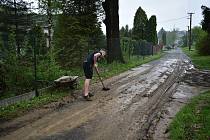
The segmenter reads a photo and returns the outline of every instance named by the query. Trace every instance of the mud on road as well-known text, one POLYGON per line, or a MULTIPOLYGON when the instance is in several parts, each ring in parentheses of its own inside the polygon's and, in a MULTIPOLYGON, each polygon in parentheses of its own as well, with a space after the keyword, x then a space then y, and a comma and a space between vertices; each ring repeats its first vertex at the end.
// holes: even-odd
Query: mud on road
MULTIPOLYGON (((159 60, 154 61, 132 69, 119 75, 106 80, 105 84, 112 89, 108 91, 102 91, 100 84, 93 85, 91 90, 96 94, 91 102, 84 101, 81 96, 74 102, 54 111, 49 112, 43 116, 36 119, 19 128, 15 129, 9 133, 3 135, 0 139, 5 140, 29 140, 36 139, 46 140, 50 139, 67 140, 124 140, 147 139, 168 139, 168 125, 175 114, 191 97, 206 89, 207 88, 189 85, 184 82, 183 77, 187 71, 194 69, 188 58, 184 55, 180 49, 176 49, 168 52, 164 57, 159 60)), ((0 129, 9 128, 8 123, 5 123, 1 125, 0 129)))

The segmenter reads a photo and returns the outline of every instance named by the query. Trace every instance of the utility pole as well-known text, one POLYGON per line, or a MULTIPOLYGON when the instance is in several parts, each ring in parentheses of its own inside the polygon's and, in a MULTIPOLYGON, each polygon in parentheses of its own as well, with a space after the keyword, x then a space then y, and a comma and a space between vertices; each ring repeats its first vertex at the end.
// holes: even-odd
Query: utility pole
POLYGON ((189 47, 189 26, 187 26, 186 39, 187 43, 187 47, 189 47))
POLYGON ((196 13, 188 13, 190 16, 190 26, 189 39, 189 52, 191 50, 192 40, 192 15, 196 13))

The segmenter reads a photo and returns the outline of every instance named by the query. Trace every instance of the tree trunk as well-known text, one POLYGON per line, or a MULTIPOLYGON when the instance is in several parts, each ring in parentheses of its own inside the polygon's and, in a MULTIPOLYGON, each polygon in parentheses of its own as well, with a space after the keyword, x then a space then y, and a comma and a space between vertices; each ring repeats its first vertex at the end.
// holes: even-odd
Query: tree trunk
POLYGON ((17 55, 19 59, 20 53, 20 47, 18 37, 18 26, 17 15, 18 17, 17 12, 17 5, 16 0, 14 0, 14 4, 15 16, 15 39, 16 43, 17 55))
POLYGON ((121 49, 120 46, 119 28, 119 16, 118 12, 119 8, 119 1, 117 0, 105 0, 105 2, 103 2, 103 7, 105 11, 106 19, 105 17, 104 24, 106 25, 106 29, 107 45, 107 51, 108 59, 107 57, 108 63, 110 63, 116 60, 117 61, 121 62, 125 63, 124 62, 121 49))

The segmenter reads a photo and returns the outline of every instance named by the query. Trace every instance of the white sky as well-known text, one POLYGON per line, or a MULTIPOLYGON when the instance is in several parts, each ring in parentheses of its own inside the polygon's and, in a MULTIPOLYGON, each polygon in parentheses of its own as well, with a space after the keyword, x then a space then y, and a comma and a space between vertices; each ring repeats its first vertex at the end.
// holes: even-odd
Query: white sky
MULTIPOLYGON (((128 24, 130 29, 131 28, 133 27, 133 21, 135 13, 139 6, 141 6, 145 11, 149 19, 151 15, 156 15, 157 19, 157 31, 159 31, 162 27, 166 30, 172 30, 175 26, 175 28, 179 28, 179 30, 185 30, 187 29, 187 25, 189 25, 189 20, 187 20, 187 17, 185 18, 182 17, 186 17, 188 12, 192 12, 196 14, 193 15, 193 19, 192 26, 194 26, 199 25, 203 17, 202 16, 201 5, 206 5, 204 6, 210 7, 210 0, 119 0, 119 10, 120 28, 125 25, 128 24), (178 18, 182 18, 182 19, 172 21, 171 19, 176 19, 178 18)), ((102 29, 105 33, 105 27, 106 26, 102 25, 102 29)))

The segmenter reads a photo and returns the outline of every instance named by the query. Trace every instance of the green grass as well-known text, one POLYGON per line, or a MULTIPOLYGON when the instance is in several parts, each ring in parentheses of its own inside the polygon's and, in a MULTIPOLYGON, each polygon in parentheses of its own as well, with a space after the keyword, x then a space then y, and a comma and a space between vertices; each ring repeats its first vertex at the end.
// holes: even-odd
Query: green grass
MULTIPOLYGON (((40 107, 51 102, 57 101, 58 100, 64 97, 69 95, 69 92, 67 91, 61 91, 57 90, 55 91, 46 91, 46 93, 38 97, 33 98, 32 100, 20 102, 13 105, 10 105, 6 107, 0 107, 0 119, 11 119, 21 115, 25 112, 32 109, 40 107)), ((101 63, 99 66, 101 72, 100 73, 103 79, 105 79, 121 73, 132 68, 151 61, 154 60, 158 59, 164 55, 164 53, 159 53, 159 54, 152 56, 147 56, 143 61, 142 57, 133 57, 124 64, 115 62, 111 64, 101 63)), ((75 69, 70 72, 65 74, 70 75, 76 75, 80 76, 80 77, 84 75, 82 69, 75 69)), ((79 89, 82 89, 84 81, 84 78, 80 78, 79 83, 79 89)), ((96 74, 95 74, 92 81, 93 81, 93 83, 100 81, 99 80, 96 74)))
MULTIPOLYGON (((210 91, 208 91, 198 96, 193 98, 190 102, 190 103, 185 106, 178 112, 170 125, 170 139, 173 140, 205 140, 210 139, 210 91)), ((189 51, 187 47, 181 49, 191 58, 191 59, 193 63, 197 68, 202 69, 210 69, 210 56, 203 56, 199 55, 197 51, 193 48, 192 47, 193 51, 189 51)))
POLYGON ((197 68, 202 69, 210 70, 210 56, 202 56, 198 54, 197 49, 196 51, 193 47, 192 50, 193 51, 189 51, 187 47, 185 47, 181 49, 185 52, 183 53, 185 53, 190 57, 193 63, 197 68))
POLYGON ((208 91, 192 99, 191 102, 181 109, 181 111, 177 113, 176 117, 175 117, 170 125, 170 139, 173 140, 209 140, 210 138, 210 91, 208 91))
POLYGON ((60 99, 65 96, 67 96, 69 95, 69 91, 63 90, 46 90, 44 94, 38 97, 34 97, 33 99, 26 101, 22 101, 18 103, 14 104, 4 107, 0 107, 0 119, 6 120, 14 118, 23 114, 28 111, 32 109, 38 108, 42 106, 51 102, 54 102, 60 99))

